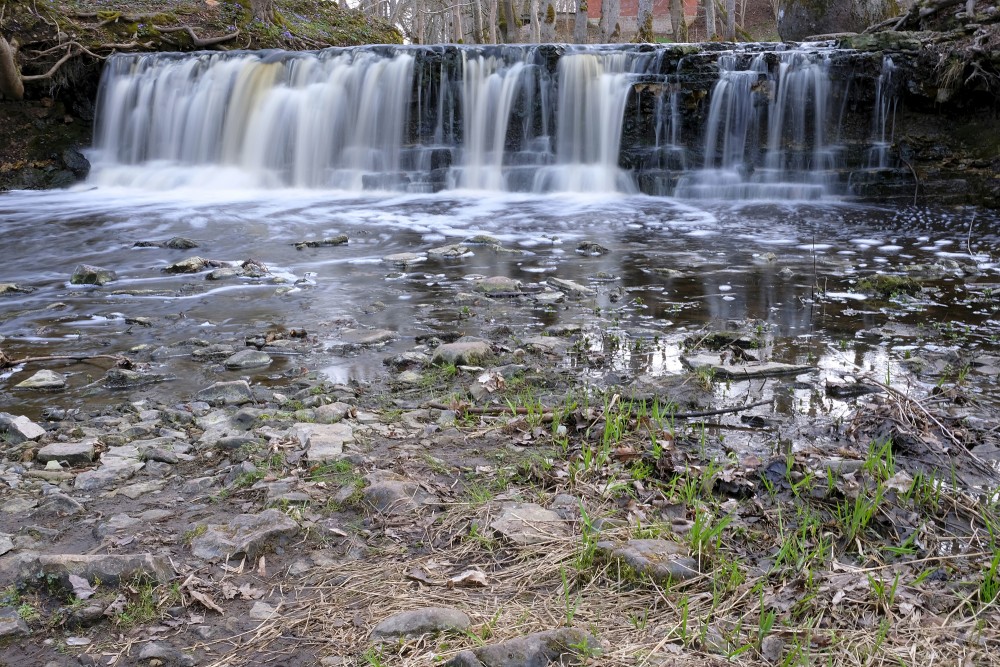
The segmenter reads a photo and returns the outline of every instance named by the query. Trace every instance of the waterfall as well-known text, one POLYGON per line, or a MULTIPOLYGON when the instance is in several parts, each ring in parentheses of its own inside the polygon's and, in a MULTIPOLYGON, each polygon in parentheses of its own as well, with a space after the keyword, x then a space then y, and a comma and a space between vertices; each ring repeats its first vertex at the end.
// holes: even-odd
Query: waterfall
POLYGON ((895 87, 895 66, 891 57, 887 55, 883 57, 880 75, 877 82, 875 103, 872 116, 872 145, 868 153, 868 168, 873 169, 885 169, 889 167, 889 151, 893 141, 895 111, 897 101, 895 87))
MULTIPOLYGON (((819 45, 797 48, 763 44, 693 53, 689 45, 570 46, 566 45, 445 46, 394 46, 334 48, 316 52, 254 52, 116 55, 105 66, 98 101, 91 181, 98 185, 149 188, 304 188, 361 191, 432 192, 450 188, 519 192, 643 193, 691 198, 744 199, 812 199, 844 193, 852 167, 845 164, 842 133, 854 131, 833 114, 841 107, 851 58, 869 58, 819 45), (840 66, 838 83, 830 73, 840 66)), ((895 106, 892 60, 886 57, 880 76, 855 85, 875 85, 876 108, 865 120, 866 135, 848 137, 854 146, 863 143, 872 166, 885 164, 895 106)))

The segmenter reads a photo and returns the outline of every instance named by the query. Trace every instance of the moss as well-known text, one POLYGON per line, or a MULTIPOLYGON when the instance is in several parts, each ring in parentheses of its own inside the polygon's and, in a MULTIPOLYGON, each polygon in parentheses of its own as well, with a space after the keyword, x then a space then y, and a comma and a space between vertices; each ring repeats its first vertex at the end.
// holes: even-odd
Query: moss
POLYGON ((545 23, 549 24, 553 24, 556 19, 556 14, 555 9, 553 4, 548 4, 545 17, 545 23))

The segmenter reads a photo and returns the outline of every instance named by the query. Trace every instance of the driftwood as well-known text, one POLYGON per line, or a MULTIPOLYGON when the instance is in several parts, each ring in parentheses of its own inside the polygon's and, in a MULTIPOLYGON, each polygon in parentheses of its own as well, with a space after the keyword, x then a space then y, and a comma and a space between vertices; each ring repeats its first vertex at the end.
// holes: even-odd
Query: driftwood
POLYGON ((116 366, 126 369, 133 368, 133 362, 124 356, 116 355, 99 354, 93 355, 84 354, 78 355, 56 355, 48 356, 28 357, 21 359, 12 359, 4 354, 0 349, 0 369, 16 367, 30 363, 35 363, 55 361, 89 361, 97 359, 105 359, 114 361, 116 366))

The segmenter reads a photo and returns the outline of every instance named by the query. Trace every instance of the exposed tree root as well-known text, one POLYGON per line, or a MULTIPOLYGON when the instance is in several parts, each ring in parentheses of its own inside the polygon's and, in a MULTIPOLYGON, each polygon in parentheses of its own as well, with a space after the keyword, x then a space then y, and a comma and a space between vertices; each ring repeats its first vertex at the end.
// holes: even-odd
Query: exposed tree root
POLYGON ((153 26, 155 29, 162 33, 185 32, 191 37, 194 46, 199 47, 206 47, 215 45, 230 41, 239 36, 240 32, 238 29, 234 32, 222 36, 210 38, 200 38, 190 26, 186 26, 170 27, 153 26))

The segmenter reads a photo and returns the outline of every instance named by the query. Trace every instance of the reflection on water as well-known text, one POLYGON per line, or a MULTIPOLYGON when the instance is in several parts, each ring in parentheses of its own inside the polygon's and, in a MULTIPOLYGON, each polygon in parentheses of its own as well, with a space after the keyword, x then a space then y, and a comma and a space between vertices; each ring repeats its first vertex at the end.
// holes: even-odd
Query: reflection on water
MULTIPOLYGON (((341 195, 318 191, 150 193, 98 190, 0 194, 0 215, 5 251, 0 280, 33 290, 0 296, 0 334, 9 357, 89 351, 122 352, 139 345, 166 346, 194 338, 218 342, 277 327, 305 328, 329 350, 313 367, 327 367, 340 379, 367 379, 382 372, 381 358, 412 347, 416 336, 454 332, 483 336, 506 324, 519 336, 538 335, 554 325, 578 325, 586 340, 562 355, 564 364, 586 364, 592 374, 615 373, 620 377, 681 372, 681 341, 697 329, 731 329, 739 321, 772 359, 857 374, 859 368, 885 380, 904 377, 899 365, 911 350, 930 341, 970 353, 997 354, 1000 323, 997 303, 1000 220, 988 211, 921 209, 892 210, 843 204, 697 204, 641 196, 601 198, 485 194, 471 191, 432 195, 341 195), (233 264, 253 258, 271 271, 264 279, 205 280, 205 274, 171 275, 161 269, 192 254, 233 264), (916 298, 872 299, 858 293, 858 277, 904 269, 925 280, 926 290, 916 298), (484 234, 494 237, 504 249, 478 244, 457 260, 433 258, 399 268, 382 260, 387 255, 425 250, 484 234), (509 276, 521 281, 528 297, 484 300, 464 308, 457 295, 472 291, 469 276, 509 276), (398 331, 399 340, 374 353, 339 353, 338 337, 346 325, 398 331), (597 294, 557 304, 533 297, 551 277, 577 281, 597 294), (69 286, 69 277, 80 262, 114 269, 120 280, 101 288, 69 286), (163 241, 179 235, 199 242, 195 250, 134 247, 138 241, 163 241), (340 235, 351 238, 348 245, 297 249, 295 243, 340 235), (576 246, 584 239, 605 246, 607 254, 578 253, 576 246), (135 325, 136 317, 151 318, 150 326, 135 325)), ((196 387, 207 379, 168 358, 157 363, 196 387)), ((0 387, 0 410, 24 400, 8 388, 28 373, 22 371, 0 387)), ((788 398, 799 411, 823 409, 805 388, 788 398)), ((284 359, 271 372, 282 372, 302 360, 284 359)), ((718 386, 716 391, 737 395, 741 388, 718 386)))

